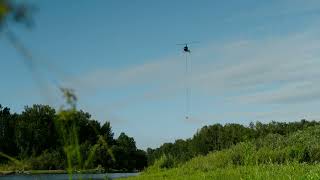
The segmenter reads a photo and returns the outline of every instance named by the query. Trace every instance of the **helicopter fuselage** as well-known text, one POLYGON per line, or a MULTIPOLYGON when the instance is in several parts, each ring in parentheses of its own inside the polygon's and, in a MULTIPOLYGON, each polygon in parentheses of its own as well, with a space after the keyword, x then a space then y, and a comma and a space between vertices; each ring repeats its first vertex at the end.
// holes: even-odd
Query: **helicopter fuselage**
POLYGON ((183 52, 189 52, 190 53, 191 52, 188 47, 187 45, 186 45, 183 50, 185 51, 183 52))

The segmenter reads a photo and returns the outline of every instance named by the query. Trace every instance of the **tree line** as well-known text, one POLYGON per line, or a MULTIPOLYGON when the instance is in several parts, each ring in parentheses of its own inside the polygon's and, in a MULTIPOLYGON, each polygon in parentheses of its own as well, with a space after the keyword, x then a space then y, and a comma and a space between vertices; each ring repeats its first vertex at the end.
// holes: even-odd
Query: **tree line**
POLYGON ((146 152, 137 148, 134 138, 122 133, 115 139, 110 122, 106 122, 102 125, 97 121, 91 118, 89 113, 79 110, 74 109, 57 111, 53 108, 47 105, 34 105, 30 107, 26 106, 21 113, 11 113, 9 108, 0 106, 0 164, 5 164, 20 165, 16 162, 23 162, 23 168, 32 169, 84 169, 99 168, 106 171, 115 170, 129 171, 136 170, 141 170, 147 166, 147 159, 146 152))
POLYGON ((258 149, 263 143, 266 147, 266 140, 272 145, 272 141, 278 142, 280 137, 284 139, 290 135, 304 129, 320 125, 320 122, 314 121, 301 120, 300 122, 277 122, 273 121, 269 123, 264 124, 260 122, 252 123, 247 126, 236 124, 224 124, 226 125, 216 124, 202 127, 201 129, 197 131, 193 137, 185 140, 181 139, 176 140, 174 143, 165 143, 158 148, 153 149, 149 148, 147 149, 148 159, 148 164, 153 165, 158 160, 163 161, 162 166, 169 167, 180 165, 197 156, 206 155, 211 152, 216 152, 228 149, 242 142, 252 142, 258 149), (272 140, 269 138, 275 138, 272 140))

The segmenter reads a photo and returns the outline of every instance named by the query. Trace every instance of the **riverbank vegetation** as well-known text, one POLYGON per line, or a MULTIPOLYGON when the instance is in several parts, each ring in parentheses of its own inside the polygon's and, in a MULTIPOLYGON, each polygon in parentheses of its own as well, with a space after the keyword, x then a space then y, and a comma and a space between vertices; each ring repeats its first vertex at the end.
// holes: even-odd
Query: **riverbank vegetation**
POLYGON ((56 110, 46 105, 35 105, 26 108, 20 113, 11 113, 9 108, 0 106, 0 170, 5 174, 16 172, 41 173, 46 172, 77 173, 96 172, 133 171, 142 170, 148 165, 141 175, 131 179, 238 179, 243 178, 248 179, 296 179, 300 177, 307 179, 319 179, 320 175, 320 122, 303 120, 297 122, 272 122, 265 124, 259 122, 251 123, 247 126, 236 124, 217 124, 205 126, 197 131, 193 137, 185 140, 180 139, 172 143, 166 143, 155 149, 148 148, 146 152, 137 148, 134 139, 122 133, 115 139, 109 121, 101 125, 98 121, 92 119, 89 113, 73 108, 56 110))
POLYGON ((147 164, 147 159, 146 154, 143 150, 137 149, 134 138, 130 137, 124 133, 120 133, 119 137, 115 138, 111 128, 111 125, 108 121, 101 125, 98 121, 92 119, 90 114, 86 112, 76 110, 75 108, 56 110, 46 105, 33 105, 24 109, 20 114, 16 113, 11 113, 9 108, 0 106, 0 170, 4 171, 37 170, 67 170, 70 174, 74 171, 82 171, 88 169, 92 169, 98 172, 111 171, 131 171, 142 170, 147 164))
POLYGON ((246 127, 239 125, 233 125, 229 124, 224 126, 220 125, 206 126, 196 133, 193 138, 186 141, 180 140, 168 145, 168 143, 152 151, 149 148, 149 152, 157 153, 149 156, 149 158, 160 157, 151 160, 152 165, 139 176, 128 179, 198 179, 302 179, 320 179, 320 127, 319 122, 303 120, 299 122, 285 123, 279 123, 273 122, 268 124, 256 123, 246 127), (188 160, 180 156, 178 152, 181 142, 188 142, 186 148, 181 148, 186 153, 191 154, 188 160), (201 147, 193 147, 191 143, 202 143, 201 147), (201 150, 199 154, 195 154, 197 148, 201 150), (232 127, 234 127, 233 131, 229 131, 232 127), (209 153, 205 154, 206 150, 209 153))
POLYGON ((283 122, 271 122, 266 124, 260 123, 262 122, 250 123, 248 127, 243 125, 237 124, 227 124, 225 125, 217 124, 206 126, 197 131, 195 135, 191 138, 185 140, 179 139, 172 143, 165 143, 158 148, 154 149, 147 149, 148 155, 148 160, 150 166, 155 162, 155 160, 159 159, 164 155, 171 158, 174 163, 173 166, 183 163, 197 156, 201 155, 205 155, 210 152, 223 150, 228 149, 241 142, 252 142, 261 143, 267 140, 272 137, 285 139, 293 133, 304 130, 310 127, 314 127, 320 125, 320 123, 316 121, 310 121, 302 120, 299 122, 291 122, 287 123, 283 122))

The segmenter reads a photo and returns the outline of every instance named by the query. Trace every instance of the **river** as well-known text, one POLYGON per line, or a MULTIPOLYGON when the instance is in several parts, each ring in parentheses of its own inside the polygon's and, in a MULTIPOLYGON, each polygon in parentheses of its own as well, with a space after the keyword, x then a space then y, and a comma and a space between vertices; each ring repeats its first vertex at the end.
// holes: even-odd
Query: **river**
MULTIPOLYGON (((69 180, 69 178, 68 174, 40 174, 38 175, 16 175, 0 176, 0 180, 69 180)), ((81 179, 84 180, 88 179, 93 180, 103 180, 108 179, 105 177, 109 177, 110 179, 114 179, 124 177, 135 176, 139 174, 140 173, 110 173, 106 174, 75 174, 72 179, 75 180, 81 179)))

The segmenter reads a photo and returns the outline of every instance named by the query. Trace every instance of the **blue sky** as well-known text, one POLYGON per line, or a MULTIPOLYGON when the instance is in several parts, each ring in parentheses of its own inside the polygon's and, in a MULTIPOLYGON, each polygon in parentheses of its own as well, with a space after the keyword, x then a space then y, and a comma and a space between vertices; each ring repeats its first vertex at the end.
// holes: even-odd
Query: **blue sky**
POLYGON ((62 104, 61 96, 54 84, 58 84, 75 89, 79 97, 78 107, 91 113, 93 117, 101 122, 110 121, 116 135, 123 131, 134 137, 139 148, 156 147, 162 143, 190 137, 204 125, 218 123, 238 123, 247 124, 252 121, 293 121, 303 119, 319 119, 320 87, 318 80, 320 76, 320 38, 319 34, 320 2, 316 0, 277 0, 263 1, 245 0, 215 1, 211 0, 191 1, 174 0, 154 1, 142 0, 130 1, 118 0, 108 1, 96 0, 92 1, 60 0, 54 1, 46 0, 36 1, 29 0, 39 8, 34 17, 36 26, 30 30, 11 24, 11 30, 15 32, 35 56, 36 65, 33 73, 25 66, 22 57, 0 33, 0 70, 1 74, 0 103, 19 113, 24 106, 39 103, 47 103, 57 108, 62 104), (192 71, 190 75, 191 97, 191 119, 185 120, 185 82, 184 55, 176 44, 188 41, 201 41, 191 46, 193 52, 190 57, 192 64, 192 71))

